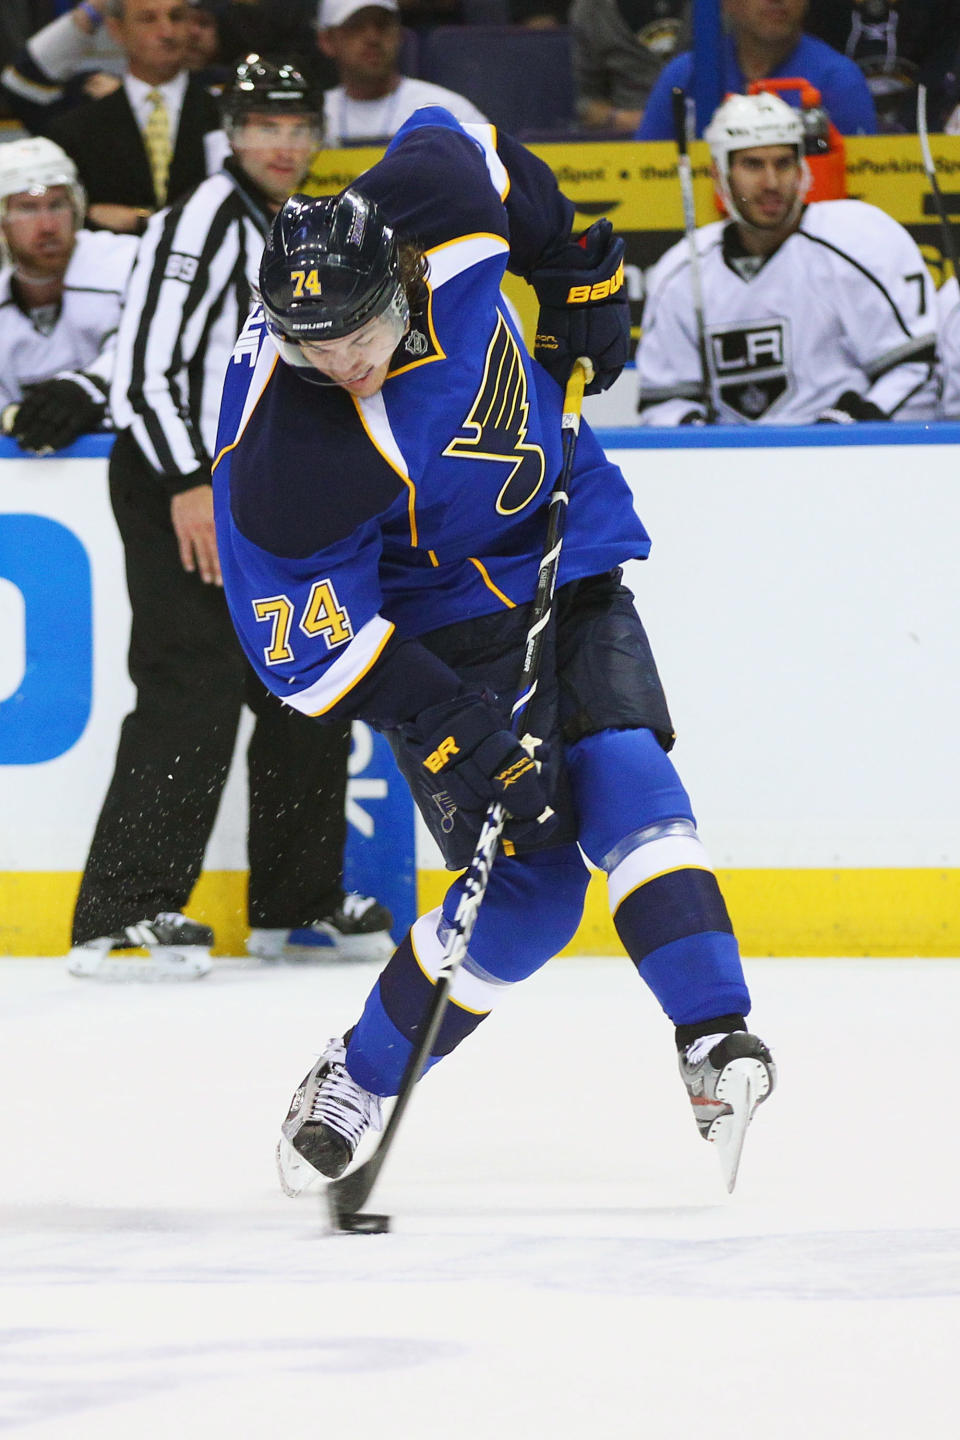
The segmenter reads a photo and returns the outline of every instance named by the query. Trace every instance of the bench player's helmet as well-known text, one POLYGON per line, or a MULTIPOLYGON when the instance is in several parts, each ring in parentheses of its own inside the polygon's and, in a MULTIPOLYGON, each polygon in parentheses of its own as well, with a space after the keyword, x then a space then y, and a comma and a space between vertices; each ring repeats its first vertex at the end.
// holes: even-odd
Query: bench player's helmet
POLYGON ((253 113, 307 115, 314 117, 319 134, 322 129, 323 98, 293 63, 279 61, 275 62, 255 54, 250 54, 238 64, 221 100, 221 114, 228 137, 253 113))
POLYGON ((730 95, 718 108, 704 134, 713 161, 717 185, 727 212, 740 223, 747 223, 738 208, 730 184, 730 156, 737 151, 762 147, 787 145, 795 149, 802 174, 796 209, 802 205, 811 181, 810 171, 805 158, 805 131, 800 112, 777 96, 769 93, 760 93, 753 95, 730 95))
POLYGON ((300 351, 298 342, 319 343, 341 339, 378 319, 393 332, 398 345, 409 324, 410 308, 402 278, 398 242, 375 202, 350 187, 334 197, 315 198, 294 194, 277 214, 266 244, 258 283, 267 325, 283 358, 293 366, 311 368, 300 351))
POLYGON ((45 190, 58 186, 65 186, 69 192, 77 227, 81 224, 85 213, 86 201, 85 192, 79 182, 77 169, 71 158, 55 142, 43 137, 27 137, 0 144, 0 220, 5 218, 8 198, 21 194, 41 195, 45 190))

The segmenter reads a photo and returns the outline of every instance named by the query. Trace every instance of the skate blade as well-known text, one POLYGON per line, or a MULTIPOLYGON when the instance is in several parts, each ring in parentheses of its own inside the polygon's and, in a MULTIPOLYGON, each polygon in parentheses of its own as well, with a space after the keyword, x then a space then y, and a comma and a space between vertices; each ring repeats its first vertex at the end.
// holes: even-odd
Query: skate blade
POLYGON ((279 1181, 282 1191, 287 1197, 296 1199, 308 1192, 316 1184, 325 1178, 299 1154, 285 1137, 281 1136, 277 1146, 276 1157, 279 1181))
POLYGON ((749 1058, 742 1058, 730 1062, 724 1069, 717 1081, 716 1098, 730 1107, 730 1112, 715 1119, 705 1138, 716 1145, 722 1173, 728 1193, 732 1193, 736 1184, 746 1133, 758 1104, 766 1097, 770 1089, 770 1077, 766 1067, 761 1061, 749 1058))
POLYGON ((77 978, 86 978, 108 983, 169 982, 181 982, 202 979, 210 972, 212 965, 209 948, 189 946, 179 949, 161 946, 154 947, 141 957, 78 946, 71 949, 67 965, 68 973, 77 978))
POLYGON ((314 965, 373 962, 384 963, 390 959, 396 947, 388 933, 375 933, 370 935, 343 938, 331 946, 297 945, 285 944, 282 953, 283 962, 294 965, 314 965))

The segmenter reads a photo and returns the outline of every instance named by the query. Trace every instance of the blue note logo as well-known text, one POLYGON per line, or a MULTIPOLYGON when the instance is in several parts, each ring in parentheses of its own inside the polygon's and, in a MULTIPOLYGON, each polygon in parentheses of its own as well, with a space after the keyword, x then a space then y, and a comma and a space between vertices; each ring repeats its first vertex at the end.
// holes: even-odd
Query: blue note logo
POLYGON ((0 706, 0 764, 36 764, 54 759, 71 748, 82 735, 90 715, 92 696, 92 590, 88 553, 75 534, 56 521, 34 514, 0 514, 0 706))

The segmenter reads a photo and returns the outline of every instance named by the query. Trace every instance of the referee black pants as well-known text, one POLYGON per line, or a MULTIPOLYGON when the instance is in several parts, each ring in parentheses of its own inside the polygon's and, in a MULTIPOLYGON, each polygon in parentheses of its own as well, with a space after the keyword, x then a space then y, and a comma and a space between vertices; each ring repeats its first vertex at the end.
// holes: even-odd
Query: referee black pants
POLYGON ((170 517, 170 499, 127 431, 116 440, 109 467, 111 501, 123 544, 132 617, 129 668, 137 693, 136 705, 122 725, 114 772, 97 824, 73 918, 74 945, 162 912, 183 910, 198 877, 231 762, 243 702, 257 718, 247 754, 249 794, 248 853, 250 876, 247 916, 252 927, 298 927, 329 914, 342 899, 342 862, 346 831, 344 804, 350 726, 321 724, 281 704, 259 682, 243 656, 233 630, 222 590, 183 570, 170 517))

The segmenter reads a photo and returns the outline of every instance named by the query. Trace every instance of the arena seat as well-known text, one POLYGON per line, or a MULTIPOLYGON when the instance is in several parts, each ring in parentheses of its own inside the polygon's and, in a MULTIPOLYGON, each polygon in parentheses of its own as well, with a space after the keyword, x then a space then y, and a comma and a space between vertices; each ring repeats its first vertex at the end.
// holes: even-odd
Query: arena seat
POLYGON ((462 0, 461 7, 462 22, 470 25, 485 24, 496 24, 509 25, 511 20, 509 0, 462 0))
POLYGON ((567 26, 543 31, 500 25, 475 25, 466 34, 462 26, 438 26, 421 39, 420 76, 465 95, 498 127, 522 138, 561 139, 575 131, 575 100, 570 35, 567 26))

